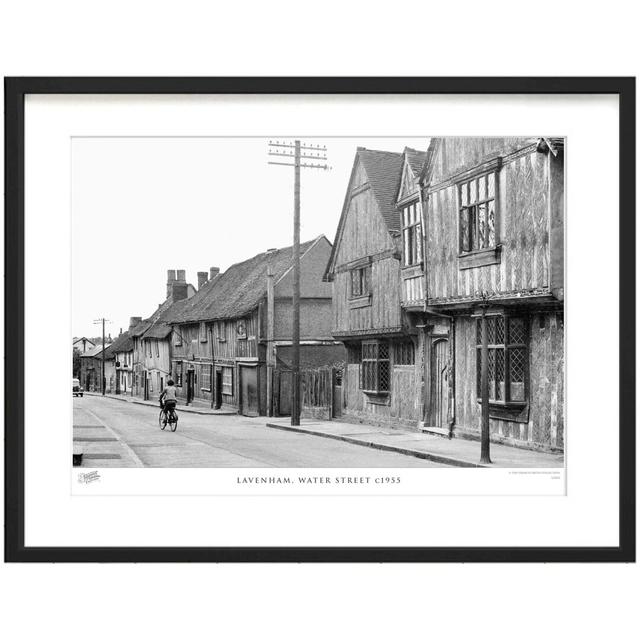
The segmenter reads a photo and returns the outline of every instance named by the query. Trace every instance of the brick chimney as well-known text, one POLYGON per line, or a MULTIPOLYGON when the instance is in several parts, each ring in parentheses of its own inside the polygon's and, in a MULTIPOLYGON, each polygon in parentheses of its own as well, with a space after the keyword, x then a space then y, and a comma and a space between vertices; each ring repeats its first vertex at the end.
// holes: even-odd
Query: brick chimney
POLYGON ((167 298, 172 300, 174 302, 184 299, 188 297, 188 286, 186 282, 186 270, 168 270, 167 289, 167 298))
POLYGON ((176 278, 176 274, 175 270, 168 270, 167 273, 167 298, 171 297, 173 289, 173 285, 175 282, 176 278))
POLYGON ((220 268, 216 267, 210 267, 210 272, 209 279, 212 280, 219 274, 220 270, 220 268))
POLYGON ((198 284, 198 289, 201 289, 208 279, 208 273, 205 271, 200 271, 202 272, 197 272, 198 284))
POLYGON ((129 330, 133 329, 136 325, 142 321, 142 317, 130 317, 129 328, 129 330))

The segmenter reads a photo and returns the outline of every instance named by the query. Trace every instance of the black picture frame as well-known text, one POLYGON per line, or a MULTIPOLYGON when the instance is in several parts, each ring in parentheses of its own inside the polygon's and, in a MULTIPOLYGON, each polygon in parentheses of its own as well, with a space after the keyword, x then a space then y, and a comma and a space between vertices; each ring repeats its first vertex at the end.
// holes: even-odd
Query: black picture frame
POLYGON ((5 562, 566 562, 634 562, 636 533, 635 406, 635 78, 627 77, 220 77, 5 77, 5 497, 5 562), (24 537, 24 371, 24 241, 24 107, 26 94, 232 94, 615 94, 619 97, 620 281, 619 372, 620 376, 619 457, 619 545, 609 547, 187 547, 26 547, 24 537))

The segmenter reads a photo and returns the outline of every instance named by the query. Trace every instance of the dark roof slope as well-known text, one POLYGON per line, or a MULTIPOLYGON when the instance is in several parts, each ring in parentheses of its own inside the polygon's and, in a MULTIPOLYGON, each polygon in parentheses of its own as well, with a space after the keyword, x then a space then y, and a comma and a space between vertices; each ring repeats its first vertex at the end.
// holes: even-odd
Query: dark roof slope
POLYGON ((126 331, 120 335, 111 343, 110 348, 113 353, 125 352, 133 350, 133 341, 132 337, 129 332, 130 331, 126 331))
POLYGON ((404 154, 392 152, 371 150, 359 148, 357 154, 366 172, 369 183, 381 213, 390 231, 400 231, 400 213, 396 209, 396 198, 400 181, 404 154))
POLYGON ((163 304, 154 315, 150 326, 144 334, 143 338, 150 338, 165 339, 172 331, 170 324, 171 321, 180 317, 183 310, 190 299, 186 298, 167 305, 163 304))
MULTIPOLYGON (((255 309, 261 299, 266 293, 268 265, 271 261, 275 282, 292 266, 293 246, 270 252, 261 253, 248 260, 233 265, 226 271, 202 286, 198 292, 173 314, 168 322, 174 323, 183 322, 194 322, 242 317, 255 309)), ((300 244, 300 251, 302 256, 318 239, 319 238, 300 244)))

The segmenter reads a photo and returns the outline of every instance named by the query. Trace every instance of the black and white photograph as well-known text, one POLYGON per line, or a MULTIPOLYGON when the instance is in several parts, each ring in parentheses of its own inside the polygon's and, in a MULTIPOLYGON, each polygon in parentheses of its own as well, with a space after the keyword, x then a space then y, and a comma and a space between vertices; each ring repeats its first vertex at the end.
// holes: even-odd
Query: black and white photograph
POLYGON ((92 470, 135 467, 178 468, 284 468, 399 469, 486 468, 563 470, 570 419, 565 414, 565 137, 538 136, 358 137, 77 136, 71 139, 71 209, 73 458, 80 482, 96 480, 92 470))

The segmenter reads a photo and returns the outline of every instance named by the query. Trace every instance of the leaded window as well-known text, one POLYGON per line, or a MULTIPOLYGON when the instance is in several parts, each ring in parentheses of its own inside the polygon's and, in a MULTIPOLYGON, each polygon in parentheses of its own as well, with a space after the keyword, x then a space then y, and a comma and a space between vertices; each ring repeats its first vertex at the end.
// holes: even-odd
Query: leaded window
POLYGON ((201 374, 200 378, 201 382, 201 387, 203 390, 210 391, 211 389, 211 365, 201 365, 201 374))
MULTIPOLYGON (((526 403, 528 393, 527 385, 528 367, 527 336, 527 324, 525 318, 497 315, 486 317, 488 341, 488 352, 487 369, 489 392, 489 401, 499 403, 526 403)), ((478 318, 476 322, 476 340, 477 398, 481 397, 482 330, 482 319, 478 318)))
POLYGON ((352 298, 364 296, 369 294, 369 280, 370 269, 368 266, 350 270, 350 277, 351 281, 350 286, 350 292, 352 298))
POLYGON ((421 207, 419 201, 406 206, 402 210, 403 258, 404 267, 422 263, 421 207))
POLYGON ((400 341, 395 343, 394 348, 394 365, 414 365, 415 361, 415 351, 413 342, 410 339, 405 341, 400 341))
POLYGON ((222 393, 228 395, 233 395, 233 367, 222 367, 222 393))
POLYGON ((177 386, 181 387, 183 382, 183 362, 175 362, 174 365, 174 381, 177 386))
POLYGON ((371 393, 388 393, 390 389, 390 374, 389 343, 382 341, 368 341, 362 343, 362 352, 361 385, 363 391, 371 393))
POLYGON ((496 232, 495 228, 496 214, 496 173, 491 172, 458 185, 460 208, 459 212, 460 216, 459 232, 460 252, 464 253, 496 247, 496 232))

